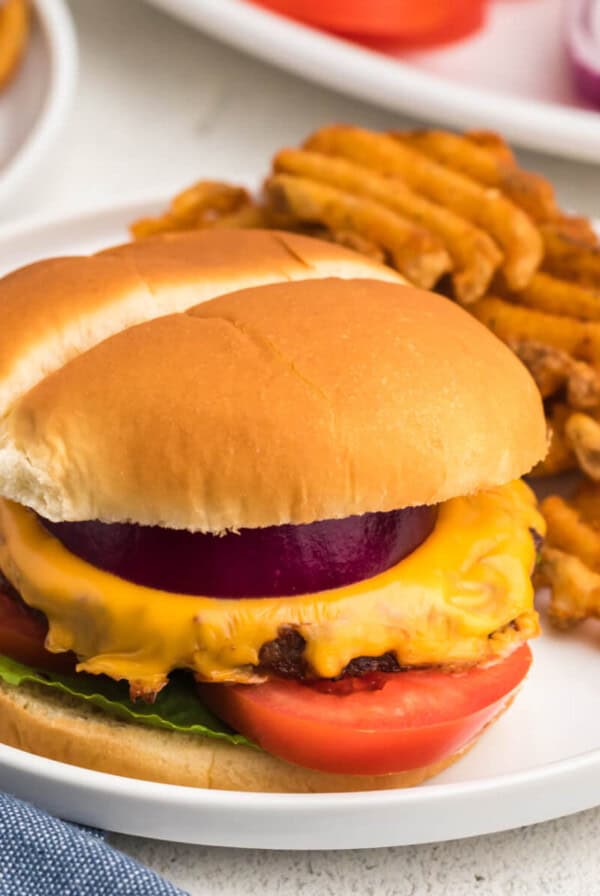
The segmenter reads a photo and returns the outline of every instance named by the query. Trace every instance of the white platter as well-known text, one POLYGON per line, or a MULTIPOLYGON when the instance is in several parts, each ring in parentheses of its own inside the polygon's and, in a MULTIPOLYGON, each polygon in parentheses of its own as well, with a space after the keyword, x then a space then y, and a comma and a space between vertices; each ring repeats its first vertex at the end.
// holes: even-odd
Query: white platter
POLYGON ((571 0, 520 0, 516 2, 491 2, 488 28, 469 39, 440 49, 392 55, 376 52, 293 22, 243 0, 152 0, 148 1, 224 42, 311 80, 396 112, 401 112, 442 125, 459 128, 491 128, 501 131, 507 139, 533 149, 596 162, 600 161, 600 112, 583 105, 572 88, 562 42, 561 19, 563 5, 571 0))
POLYGON ((70 14, 63 0, 32 0, 32 33, 20 67, 8 85, 0 93, 0 217, 4 201, 46 158, 66 118, 73 94, 76 79, 77 53, 74 29, 70 14))
MULTIPOLYGON (((570 635, 558 635, 548 630, 533 645, 535 660, 532 671, 515 704, 480 741, 467 757, 432 782, 412 790, 330 795, 275 795, 219 792, 141 782, 76 768, 0 745, 0 787, 68 819, 124 833, 210 845, 280 849, 322 849, 375 847, 462 838, 538 822, 600 805, 600 627, 590 622, 570 635)), ((61 220, 23 223, 16 229, 0 228, 0 274, 45 255, 88 252, 126 239, 126 224, 136 217, 156 211, 164 202, 138 203, 61 220)))

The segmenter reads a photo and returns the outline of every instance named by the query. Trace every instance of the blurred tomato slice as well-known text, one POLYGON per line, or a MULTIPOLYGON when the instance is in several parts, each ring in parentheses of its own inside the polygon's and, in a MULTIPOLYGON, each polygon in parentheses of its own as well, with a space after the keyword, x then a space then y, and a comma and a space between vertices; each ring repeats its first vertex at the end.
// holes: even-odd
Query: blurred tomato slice
POLYGON ((400 46, 415 46, 446 42, 464 37, 481 27, 484 21, 487 0, 380 0, 250 0, 256 4, 309 25, 361 39, 391 41, 400 46))
POLYGON ((32 610, 20 601, 0 591, 0 654, 37 669, 61 672, 73 672, 77 659, 72 653, 53 654, 46 650, 45 643, 48 627, 44 617, 32 610))

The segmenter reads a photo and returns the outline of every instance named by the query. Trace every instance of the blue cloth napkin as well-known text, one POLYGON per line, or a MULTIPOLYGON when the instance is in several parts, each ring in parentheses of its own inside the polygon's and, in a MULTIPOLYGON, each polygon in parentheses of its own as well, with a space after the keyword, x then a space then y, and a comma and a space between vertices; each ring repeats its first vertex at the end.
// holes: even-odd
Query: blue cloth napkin
POLYGON ((0 794, 0 896, 187 896, 183 892, 124 854, 108 845, 103 832, 61 821, 15 798, 0 794))

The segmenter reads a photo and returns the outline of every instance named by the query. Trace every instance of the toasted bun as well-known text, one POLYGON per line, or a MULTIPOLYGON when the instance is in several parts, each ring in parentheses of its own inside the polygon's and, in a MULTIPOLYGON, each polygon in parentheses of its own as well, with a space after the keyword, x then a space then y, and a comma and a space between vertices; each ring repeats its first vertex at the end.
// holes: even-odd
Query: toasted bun
POLYGON ((541 399, 531 377, 509 349, 472 317, 445 298, 404 285, 373 280, 320 279, 302 282, 286 282, 227 294, 186 311, 124 329, 59 368, 14 403, 5 418, 0 443, 0 492, 54 520, 99 519, 208 531, 304 522, 438 502, 508 482, 528 471, 546 452, 546 434, 541 399))
POLYGON ((0 742, 48 758, 97 771, 162 783, 227 790, 267 792, 335 792, 384 789, 415 786, 444 770, 466 752, 465 748, 438 763, 393 775, 377 776, 338 775, 305 769, 276 758, 266 753, 216 740, 151 728, 113 719, 80 701, 52 693, 37 685, 9 686, 0 682, 0 742))

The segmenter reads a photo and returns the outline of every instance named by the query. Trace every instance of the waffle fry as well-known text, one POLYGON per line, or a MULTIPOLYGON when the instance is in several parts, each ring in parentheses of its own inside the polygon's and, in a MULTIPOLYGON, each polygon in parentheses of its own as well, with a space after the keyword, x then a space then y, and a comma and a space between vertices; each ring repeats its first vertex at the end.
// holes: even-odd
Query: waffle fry
POLYGON ((600 484, 589 480, 584 480, 579 486, 571 500, 571 504, 576 508, 582 519, 594 528, 600 530, 600 484))
POLYGON ((592 242, 591 238, 583 233, 573 233, 573 227, 564 221, 559 224, 543 226, 540 229, 544 243, 544 256, 542 266, 544 270, 557 277, 600 291, 600 246, 592 242))
POLYGON ((561 279, 544 272, 538 272, 533 277, 530 282, 523 290, 516 294, 509 291, 503 291, 504 296, 514 302, 524 306, 553 314, 581 320, 600 321, 600 290, 595 290, 588 287, 561 279))
POLYGON ((265 182, 266 194, 275 210, 290 214, 302 222, 323 224, 333 231, 354 231, 364 238, 384 248, 390 255, 396 268, 417 286, 428 288, 435 284, 441 275, 451 267, 450 257, 441 243, 436 237, 406 218, 396 215, 381 205, 363 197, 355 197, 335 188, 304 178, 281 174, 276 174, 265 182))
POLYGON ((485 130, 470 130, 465 132, 464 137, 472 143, 490 152, 498 161, 508 165, 516 164, 516 160, 513 152, 502 136, 494 132, 485 130))
POLYGON ((573 449, 580 467, 587 476, 596 482, 600 482, 600 423, 589 415, 581 413, 574 413, 569 418, 565 427, 566 435, 573 449))
POLYGON ((30 20, 29 5, 27 0, 4 0, 4 4, 0 4, 0 89, 6 85, 17 70, 27 44, 30 30, 30 20))
POLYGON ((544 178, 518 168, 512 154, 508 160, 475 143, 467 137, 441 130, 417 130, 419 131, 395 133, 394 136, 448 168, 465 175, 486 186, 499 189, 504 195, 521 208, 536 222, 552 221, 559 213, 552 186, 544 178))
POLYGON ((368 257, 380 263, 385 264, 385 252, 382 247, 378 246, 372 241, 354 231, 344 230, 337 230, 331 231, 326 228, 315 228, 310 231, 310 235, 317 238, 336 243, 368 257))
POLYGON ((253 228, 268 228, 273 226, 273 219, 266 208, 256 205, 246 205, 238 210, 218 217, 212 222, 212 226, 216 228, 244 229, 253 228))
POLYGON ((528 368, 534 379, 543 398, 552 397, 565 386, 568 406, 576 410, 588 410, 597 409, 600 405, 600 370, 585 362, 574 360, 568 353, 533 340, 509 340, 509 346, 528 368))
POLYGON ((577 463, 572 447, 565 434, 565 425, 572 412, 565 403, 555 402, 547 418, 548 434, 548 451, 545 458, 530 472, 532 476, 538 478, 553 476, 576 469, 577 463))
POLYGON ((576 554, 570 554, 555 548, 546 546, 542 549, 540 564, 538 568, 537 582, 551 586, 551 600, 548 612, 550 620, 557 628, 567 629, 589 618, 600 618, 600 573, 590 569, 576 554))
POLYGON ((567 401, 569 406, 575 410, 597 411, 600 404, 600 372, 598 368, 584 362, 572 361, 567 378, 567 401))
POLYGON ((559 216, 554 221, 544 224, 542 228, 542 236, 549 239, 553 236, 560 238, 566 238, 577 243, 582 247, 594 248, 600 245, 600 240, 597 233, 589 219, 581 216, 568 215, 561 212, 559 216))
POLYGON ((558 496, 547 497, 540 506, 547 523, 546 541, 541 552, 541 561, 537 572, 538 583, 549 586, 551 590, 551 599, 549 607, 549 619, 557 628, 566 629, 591 617, 600 618, 600 485, 588 481, 583 483, 569 502, 558 496))
POLYGON ((573 362, 571 356, 565 352, 532 339, 509 339, 507 343, 529 370, 543 398, 547 398, 555 394, 566 382, 573 362))
POLYGON ((240 187, 235 187, 225 183, 209 181, 200 181, 174 197, 167 212, 158 217, 141 219, 133 223, 130 228, 133 238, 138 239, 175 230, 186 230, 216 225, 224 219, 241 214, 256 214, 256 207, 248 192, 240 187))
POLYGON ((554 348, 560 349, 577 358, 593 361, 600 358, 600 323, 583 321, 518 306, 499 297, 487 296, 469 308, 475 316, 505 342, 510 343, 515 340, 526 339, 533 340, 554 348))
POLYGON ((540 508, 547 523, 546 543, 567 553, 575 555, 591 568, 600 571, 600 533, 583 520, 578 510, 561 497, 554 495, 543 500, 540 508))
POLYGON ((439 238, 447 250, 452 262, 452 277, 456 298, 467 305, 484 294, 501 259, 501 255, 494 242, 486 233, 447 209, 422 198, 411 190, 400 180, 387 178, 369 171, 350 161, 304 150, 284 149, 277 154, 273 162, 274 172, 291 174, 327 184, 350 194, 368 197, 428 230, 439 238))
POLYGON ((487 232, 497 242, 504 255, 501 267, 510 289, 517 290, 525 287, 541 263, 543 247, 539 231, 527 215, 502 195, 498 190, 486 188, 467 177, 443 166, 391 136, 348 126, 334 126, 321 129, 307 139, 305 149, 346 158, 382 174, 401 178, 414 190, 433 202, 443 205, 487 232))

